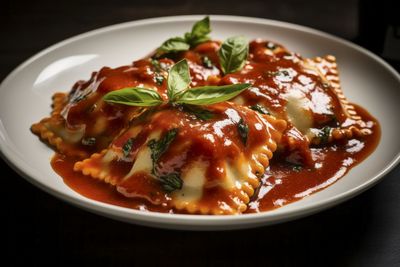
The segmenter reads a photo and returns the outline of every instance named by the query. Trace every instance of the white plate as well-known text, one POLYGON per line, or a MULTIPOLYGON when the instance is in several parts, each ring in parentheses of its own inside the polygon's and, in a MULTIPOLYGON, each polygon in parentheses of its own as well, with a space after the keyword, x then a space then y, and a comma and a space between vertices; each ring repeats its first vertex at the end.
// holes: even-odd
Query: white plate
POLYGON ((226 229, 245 228, 275 223, 307 215, 335 205, 358 194, 376 183, 399 161, 400 155, 399 121, 400 109, 400 77, 388 64, 369 52, 353 44, 338 38, 309 28, 281 22, 253 18, 226 16, 211 16, 213 32, 212 37, 222 39, 234 35, 243 35, 251 39, 259 37, 276 41, 283 44, 291 50, 296 51, 307 57, 330 54, 335 55, 338 60, 342 83, 346 97, 368 109, 381 122, 382 136, 379 146, 373 154, 336 183, 324 190, 304 199, 275 210, 261 213, 232 216, 173 215, 138 211, 102 203, 81 196, 64 184, 62 179, 53 171, 49 163, 54 152, 29 131, 32 123, 48 115, 50 111, 51 95, 57 91, 68 91, 76 80, 89 78, 91 72, 105 66, 114 67, 127 64, 146 55, 169 37, 181 35, 190 28, 194 21, 201 19, 204 16, 178 16, 143 20, 121 24, 92 31, 64 41, 53 46, 32 57, 11 73, 0 86, 0 146, 2 154, 9 164, 30 182, 53 195, 87 210, 123 221, 157 227, 180 229, 226 229))

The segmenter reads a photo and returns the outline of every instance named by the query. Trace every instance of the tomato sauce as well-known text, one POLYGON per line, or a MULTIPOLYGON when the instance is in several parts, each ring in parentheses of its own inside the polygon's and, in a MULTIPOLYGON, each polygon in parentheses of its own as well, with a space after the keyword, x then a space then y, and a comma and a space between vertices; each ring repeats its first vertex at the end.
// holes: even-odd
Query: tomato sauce
MULTIPOLYGON (((372 130, 373 134, 356 139, 351 139, 325 147, 316 147, 311 149, 315 164, 310 167, 299 168, 284 161, 276 153, 266 173, 262 179, 262 184, 252 198, 248 206, 246 213, 252 213, 271 210, 301 199, 323 189, 337 181, 374 151, 380 139, 380 129, 379 125, 373 117, 365 110, 357 106, 357 111, 365 121, 371 121, 375 122, 372 130)), ((56 153, 51 162, 52 167, 63 179, 66 184, 75 191, 84 196, 97 201, 115 205, 139 210, 150 211, 155 211, 167 213, 182 213, 182 211, 178 211, 164 205, 154 205, 145 200, 125 197, 116 190, 114 186, 105 183, 84 175, 78 172, 73 171, 73 166, 77 159, 69 157, 56 153)))
MULTIPOLYGON (((250 83, 254 85, 242 94, 233 102, 250 107, 259 103, 268 108, 269 113, 289 123, 281 141, 284 147, 293 139, 296 147, 291 149, 291 154, 296 149, 302 153, 303 161, 297 162, 289 161, 285 153, 275 152, 265 173, 261 178, 261 184, 252 197, 245 213, 252 213, 271 210, 301 199, 334 183, 341 178, 355 166, 371 154, 377 146, 380 138, 380 127, 378 122, 364 109, 354 104, 355 110, 363 122, 368 122, 370 134, 343 139, 324 145, 313 144, 311 148, 304 135, 291 124, 287 116, 287 94, 293 90, 301 91, 304 96, 312 102, 311 113, 313 124, 309 126, 321 130, 325 125, 333 128, 343 126, 348 121, 339 98, 319 74, 304 69, 299 55, 287 51, 283 46, 265 41, 251 41, 248 61, 240 72, 225 75, 221 74, 217 52, 221 43, 212 41, 201 44, 192 50, 180 53, 174 59, 160 59, 155 63, 149 58, 139 60, 128 66, 112 69, 106 67, 93 74, 90 80, 77 82, 69 94, 69 99, 62 114, 65 120, 65 128, 72 130, 84 124, 85 138, 96 140, 95 145, 78 144, 76 148, 92 153, 100 151, 108 146, 120 132, 131 124, 131 116, 139 109, 130 107, 104 104, 102 97, 108 92, 131 86, 144 86, 155 88, 165 101, 166 95, 166 80, 161 77, 173 63, 183 58, 188 59, 192 79, 191 86, 222 85, 237 83, 250 83), (158 70, 158 65, 163 66, 163 70, 158 70), (203 63, 206 58, 208 63, 203 63)), ((142 198, 129 198, 117 191, 116 187, 73 170, 74 163, 82 159, 56 153, 51 162, 52 167, 63 179, 68 186, 80 194, 93 200, 133 209, 169 213, 187 213, 170 207, 166 203, 156 205, 142 198)), ((235 150, 224 148, 222 140, 209 145, 208 153, 235 154, 235 150)), ((170 117, 163 120, 164 128, 168 128, 171 122, 178 119, 177 112, 171 112, 170 117)), ((130 165, 124 163, 115 167, 115 172, 127 173, 130 165)), ((251 147, 258 145, 263 139, 254 135, 249 140, 251 147)), ((202 134, 193 130, 191 135, 184 138, 198 139, 202 134)), ((207 177, 218 177, 218 168, 212 168, 207 177)), ((204 191, 211 199, 220 195, 216 192, 209 192, 207 187, 204 191)), ((174 148, 164 156, 172 161, 174 154, 174 148)), ((207 140, 199 140, 204 150, 207 140)), ((213 161, 211 165, 219 165, 212 154, 213 161)), ((249 119, 249 126, 253 127, 255 122, 249 119)), ((327 71, 326 75, 335 75, 327 71)), ((196 151, 203 155, 205 151, 196 151)), ((174 166, 180 164, 172 162, 174 166)), ((177 140, 182 143, 186 140, 177 140)), ((162 126, 160 122, 157 128, 162 126)))

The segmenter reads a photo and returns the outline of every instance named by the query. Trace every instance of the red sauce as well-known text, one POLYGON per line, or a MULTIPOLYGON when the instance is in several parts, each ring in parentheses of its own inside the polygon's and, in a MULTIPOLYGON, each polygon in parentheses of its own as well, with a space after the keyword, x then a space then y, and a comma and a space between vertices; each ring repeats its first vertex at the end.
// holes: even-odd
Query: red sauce
MULTIPOLYGON (((365 136, 361 138, 347 140, 342 143, 332 145, 325 147, 311 149, 315 161, 315 165, 309 168, 305 168, 298 170, 294 170, 294 166, 284 162, 275 153, 275 158, 270 162, 270 166, 266 174, 262 179, 262 184, 259 189, 253 197, 246 214, 274 209, 286 204, 299 200, 328 186, 334 183, 346 174, 352 168, 361 162, 373 152, 379 142, 380 136, 380 129, 379 125, 376 121, 368 112, 357 106, 357 111, 365 121, 374 121, 373 134, 365 136)), ((51 162, 53 169, 63 178, 65 183, 71 188, 80 194, 91 199, 111 204, 134 209, 174 213, 179 213, 181 212, 161 205, 154 205, 147 201, 142 199, 126 198, 122 194, 118 193, 114 186, 109 185, 77 172, 73 171, 73 166, 76 160, 56 153, 51 162)))
MULTIPOLYGON (((114 140, 113 146, 120 147, 127 141, 120 132, 132 124, 131 115, 139 109, 120 105, 109 105, 103 102, 102 97, 108 92, 132 86, 151 87, 158 91, 162 97, 166 99, 166 86, 165 73, 172 64, 182 58, 188 58, 192 80, 191 86, 220 85, 246 82, 254 85, 239 96, 243 105, 249 107, 260 103, 278 119, 289 120, 286 113, 287 93, 297 90, 313 104, 311 108, 313 128, 321 130, 326 126, 339 128, 349 122, 340 100, 331 86, 326 84, 318 73, 304 67, 300 56, 289 52, 282 46, 267 41, 251 41, 248 61, 241 71, 223 76, 220 70, 217 52, 221 43, 212 41, 201 44, 189 51, 179 53, 174 59, 160 59, 155 63, 149 58, 136 61, 130 65, 113 69, 105 67, 94 73, 89 81, 80 81, 74 85, 62 114, 67 129, 72 130, 84 126, 84 138, 95 138, 96 143, 90 147, 79 143, 72 149, 78 149, 88 152, 98 152, 107 147, 114 140), (211 65, 204 63, 206 58, 211 65), (161 74, 164 78, 159 80, 161 74)), ((262 182, 248 205, 247 213, 270 210, 300 199, 334 183, 374 151, 379 141, 380 131, 378 122, 366 111, 360 107, 354 106, 364 122, 369 122, 371 134, 351 139, 344 139, 340 142, 334 142, 329 145, 309 147, 309 143, 303 134, 289 122, 280 144, 284 149, 290 140, 295 140, 295 148, 290 148, 290 155, 295 155, 299 150, 302 168, 287 162, 289 156, 275 152, 265 175, 261 178, 262 182)), ((168 130, 173 122, 179 125, 187 125, 185 135, 177 137, 177 142, 184 143, 186 139, 200 144, 201 149, 192 148, 192 155, 183 155, 171 148, 161 160, 167 174, 173 166, 180 168, 197 155, 207 156, 211 167, 207 170, 207 179, 221 176, 219 165, 225 158, 234 157, 238 152, 255 147, 264 141, 265 134, 254 134, 256 121, 243 110, 241 116, 248 120, 250 131, 248 148, 243 148, 234 125, 226 126, 221 140, 211 142, 203 136, 207 134, 215 135, 215 130, 207 132, 204 127, 198 131, 183 112, 167 110, 162 113, 163 119, 154 124, 156 129, 168 130), (229 148, 224 146, 224 139, 231 139, 234 146, 229 148)), ((73 170, 74 163, 79 159, 56 153, 51 163, 53 168, 64 180, 69 187, 86 197, 106 203, 135 209, 174 213, 183 212, 169 208, 167 204, 155 205, 145 199, 129 198, 117 191, 116 187, 94 179, 73 170)), ((137 173, 134 179, 129 181, 136 184, 128 186, 144 192, 133 192, 147 197, 152 201, 166 196, 160 190, 152 194, 147 194, 157 186, 151 184, 144 174, 137 173)), ((206 187, 203 194, 214 201, 225 196, 219 187, 206 187)), ((126 174, 131 166, 125 162, 112 165, 112 173, 126 174)), ((130 153, 137 153, 137 148, 141 143, 137 141, 130 153)), ((333 76, 335 72, 329 73, 329 67, 326 74, 333 76)))

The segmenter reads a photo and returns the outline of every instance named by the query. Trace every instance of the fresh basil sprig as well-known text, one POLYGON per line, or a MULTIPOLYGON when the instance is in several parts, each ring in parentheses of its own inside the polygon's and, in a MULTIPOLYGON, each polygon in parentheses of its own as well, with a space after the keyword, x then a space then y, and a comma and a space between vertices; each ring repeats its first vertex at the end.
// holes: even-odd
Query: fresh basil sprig
POLYGON ((231 37, 225 40, 221 46, 220 51, 219 49, 218 54, 222 71, 226 74, 228 74, 242 69, 245 63, 248 56, 249 50, 248 41, 244 37, 240 36, 234 36, 236 37, 231 37))
POLYGON ((186 32, 184 37, 174 37, 167 40, 157 49, 157 52, 162 53, 173 53, 181 51, 186 51, 195 46, 206 41, 210 40, 209 34, 211 31, 210 25, 210 21, 207 15, 205 18, 195 23, 192 28, 191 32, 186 32))
MULTIPOLYGON (((169 71, 167 82, 167 93, 170 104, 208 105, 226 101, 236 96, 248 88, 252 84, 236 84, 220 86, 208 86, 189 88, 190 82, 190 73, 187 61, 185 59, 175 64, 169 71)), ((156 106, 164 103, 160 95, 155 90, 138 87, 133 87, 113 91, 106 94, 103 98, 106 102, 114 103, 132 106, 156 106)))
POLYGON ((205 17, 205 18, 195 23, 192 28, 191 32, 189 32, 185 33, 185 40, 192 46, 196 46, 196 45, 206 41, 210 40, 209 33, 211 32, 209 15, 205 17))

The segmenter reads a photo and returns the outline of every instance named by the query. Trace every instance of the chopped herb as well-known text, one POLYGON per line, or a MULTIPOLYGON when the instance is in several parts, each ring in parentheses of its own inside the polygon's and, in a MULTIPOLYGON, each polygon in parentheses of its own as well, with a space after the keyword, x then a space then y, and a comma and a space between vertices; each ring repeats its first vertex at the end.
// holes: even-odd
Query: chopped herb
POLYGON ((162 85, 162 84, 165 79, 162 75, 158 74, 156 74, 154 78, 154 80, 158 85, 162 85))
POLYGON ((129 156, 132 149, 133 142, 134 140, 133 138, 129 138, 123 146, 122 149, 124 157, 127 158, 129 156))
POLYGON ((203 56, 202 58, 202 62, 205 67, 210 69, 214 67, 212 66, 214 66, 212 62, 207 56, 203 56))
POLYGON ((161 64, 157 59, 153 59, 152 57, 151 62, 151 63, 153 66, 155 74, 154 76, 154 80, 158 85, 162 85, 162 84, 165 79, 165 78, 162 74, 163 71, 165 71, 165 64, 161 64))
POLYGON ((166 175, 159 176, 156 166, 157 166, 158 161, 164 152, 167 150, 169 146, 175 138, 178 132, 177 127, 168 131, 161 139, 157 141, 158 140, 153 139, 148 142, 148 145, 151 150, 151 156, 153 165, 152 170, 152 174, 156 176, 164 190, 169 193, 175 190, 182 188, 183 181, 181 179, 178 173, 173 172, 166 175))
POLYGON ((268 49, 275 50, 277 47, 277 45, 271 42, 268 42, 266 45, 266 46, 268 49))
POLYGON ((160 63, 157 59, 153 59, 152 57, 151 62, 151 63, 153 67, 155 72, 161 72, 162 70, 160 63))
POLYGON ((296 172, 300 172, 301 171, 303 167, 300 165, 297 165, 293 166, 292 170, 296 172))
POLYGON ((169 173, 169 174, 158 177, 159 180, 163 189, 168 193, 175 191, 173 190, 178 190, 182 188, 183 184, 183 182, 179 174, 175 172, 171 173, 169 173))
POLYGON ((148 145, 151 150, 151 156, 153 163, 153 171, 152 169, 153 174, 156 174, 156 166, 158 161, 162 155, 168 148, 169 146, 175 138, 178 132, 178 128, 175 128, 170 130, 158 141, 154 139, 153 139, 148 142, 148 145))
POLYGON ((283 71, 278 71, 277 76, 281 74, 283 74, 285 76, 289 76, 290 75, 288 71, 286 70, 281 70, 283 71))
POLYGON ((241 138, 242 142, 246 145, 247 143, 249 128, 248 126, 242 118, 241 118, 239 122, 237 128, 238 126, 238 131, 239 135, 241 138))
POLYGON ((83 138, 81 141, 82 145, 88 146, 92 146, 95 145, 96 141, 96 138, 92 137, 86 137, 88 138, 83 138))
POLYGON ((196 118, 203 120, 207 120, 213 118, 214 114, 210 111, 206 109, 201 108, 197 106, 191 105, 182 105, 183 109, 183 111, 190 113, 196 116, 196 118))
POLYGON ((326 126, 322 128, 318 134, 318 138, 320 139, 320 143, 322 144, 326 144, 329 140, 329 138, 331 131, 332 128, 328 126, 326 126))
POLYGON ((254 105, 250 107, 251 109, 256 111, 262 114, 270 115, 270 113, 266 108, 259 104, 255 104, 257 105, 254 105))

